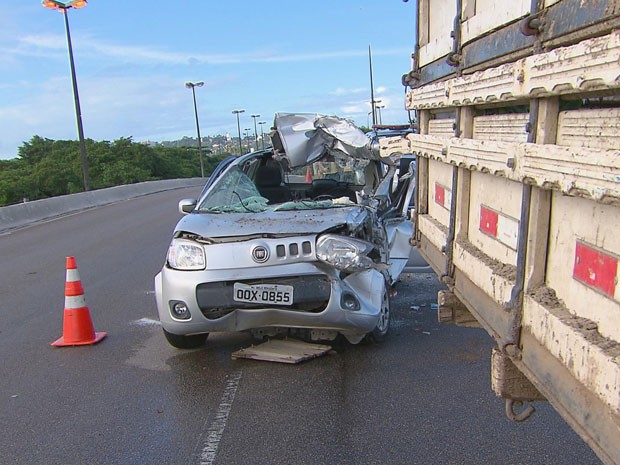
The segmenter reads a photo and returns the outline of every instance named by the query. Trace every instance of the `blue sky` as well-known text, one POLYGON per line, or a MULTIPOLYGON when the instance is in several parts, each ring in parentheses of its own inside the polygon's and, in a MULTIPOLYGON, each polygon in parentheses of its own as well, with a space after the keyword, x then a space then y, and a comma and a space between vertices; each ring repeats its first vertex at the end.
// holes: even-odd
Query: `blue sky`
MULTIPOLYGON (((232 0, 226 1, 206 0, 153 1, 90 0, 85 8, 68 11, 85 137, 100 141, 132 136, 134 141, 161 141, 196 135, 192 93, 183 84, 188 81, 205 81, 205 86, 196 89, 201 135, 238 134, 233 109, 246 109, 241 116, 241 130, 254 127, 250 114, 260 114, 266 130, 271 126, 275 112, 314 112, 353 118, 358 125, 368 125, 369 97, 368 45, 372 46, 375 98, 382 100, 382 123, 407 123, 401 75, 408 71, 414 45, 415 3, 398 0, 232 0)), ((0 1, 3 6, 0 21, 0 142, 0 160, 16 157, 18 147, 35 135, 52 139, 78 139, 63 14, 43 8, 38 0, 0 1)))

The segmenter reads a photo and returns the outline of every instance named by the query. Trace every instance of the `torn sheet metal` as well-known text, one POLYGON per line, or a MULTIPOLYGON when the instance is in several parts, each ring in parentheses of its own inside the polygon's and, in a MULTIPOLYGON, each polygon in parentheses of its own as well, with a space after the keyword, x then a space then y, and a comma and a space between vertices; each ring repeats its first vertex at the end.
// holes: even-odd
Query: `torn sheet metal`
POLYGON ((299 340, 287 339, 285 340, 273 339, 264 343, 234 352, 231 357, 235 359, 243 358, 283 363, 296 364, 306 360, 322 356, 331 350, 331 346, 304 342, 299 340))
POLYGON ((177 226, 177 231, 189 231, 204 238, 223 238, 244 236, 248 237, 255 234, 279 236, 289 235, 317 234, 342 225, 347 225, 353 230, 363 225, 369 215, 368 210, 360 206, 354 206, 346 208, 337 208, 306 210, 279 210, 275 213, 271 211, 253 213, 250 217, 249 212, 219 214, 209 215, 208 221, 205 221, 203 215, 187 215, 183 217, 177 226))
POLYGON ((334 116, 328 116, 306 113, 293 114, 287 113, 276 113, 274 121, 274 131, 271 136, 275 149, 286 156, 292 168, 306 165, 318 160, 329 154, 336 158, 373 159, 380 159, 378 145, 374 144, 361 130, 347 120, 334 116))

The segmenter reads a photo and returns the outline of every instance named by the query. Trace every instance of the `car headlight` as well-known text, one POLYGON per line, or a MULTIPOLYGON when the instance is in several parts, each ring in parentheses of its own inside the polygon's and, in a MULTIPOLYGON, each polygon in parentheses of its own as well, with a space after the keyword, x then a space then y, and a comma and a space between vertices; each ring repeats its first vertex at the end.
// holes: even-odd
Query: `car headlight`
POLYGON ((337 269, 350 272, 366 270, 374 266, 374 262, 368 255, 374 248, 373 244, 363 240, 350 237, 331 234, 326 234, 319 237, 316 245, 317 257, 321 260, 333 266, 337 269))
POLYGON ((191 241, 180 239, 174 239, 169 247, 167 259, 168 264, 171 268, 179 270, 201 270, 206 268, 206 259, 204 249, 201 245, 191 241))

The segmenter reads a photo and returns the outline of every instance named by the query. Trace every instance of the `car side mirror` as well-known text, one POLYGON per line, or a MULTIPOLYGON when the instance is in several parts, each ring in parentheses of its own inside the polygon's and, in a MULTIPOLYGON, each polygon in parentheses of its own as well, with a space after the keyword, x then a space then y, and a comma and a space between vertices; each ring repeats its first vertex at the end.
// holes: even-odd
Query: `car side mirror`
POLYGON ((178 207, 179 213, 183 214, 184 215, 191 213, 195 209, 197 204, 197 200, 195 199, 183 199, 179 201, 178 207))

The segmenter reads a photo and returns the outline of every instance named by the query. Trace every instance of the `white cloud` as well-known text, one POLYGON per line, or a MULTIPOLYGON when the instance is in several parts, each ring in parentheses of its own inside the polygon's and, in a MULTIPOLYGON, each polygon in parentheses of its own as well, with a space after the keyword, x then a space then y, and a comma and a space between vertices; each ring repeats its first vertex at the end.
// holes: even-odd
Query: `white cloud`
POLYGON ((360 103, 356 103, 358 104, 347 104, 340 107, 341 112, 348 115, 357 115, 363 113, 367 111, 364 104, 360 103))
MULTIPOLYGON (((365 57, 367 52, 363 49, 357 50, 343 50, 293 54, 282 54, 275 50, 271 51, 262 50, 239 54, 231 53, 213 54, 193 53, 188 51, 178 50, 169 51, 143 46, 133 46, 109 43, 87 35, 72 38, 74 43, 79 43, 80 54, 134 62, 165 64, 169 65, 188 64, 222 64, 296 62, 359 57, 365 57)), ((66 53, 66 40, 63 35, 55 34, 29 34, 17 38, 18 45, 12 53, 16 55, 37 56, 49 56, 50 51, 61 51, 66 53)), ((381 51, 375 51, 372 55, 391 55, 407 53, 407 49, 388 49, 381 51)))
MULTIPOLYGON (((303 75, 308 83, 296 74, 282 75, 289 83, 261 84, 270 98, 255 98, 256 88, 247 83, 247 64, 308 62, 312 70, 320 60, 334 60, 329 66, 341 63, 344 58, 356 58, 365 65, 367 54, 365 46, 357 50, 313 51, 306 53, 284 53, 267 47, 242 53, 194 53, 181 42, 179 51, 172 48, 117 43, 77 31, 72 35, 78 77, 85 136, 97 140, 111 140, 132 135, 136 140, 174 138, 194 134, 195 128, 190 96, 182 83, 203 76, 209 93, 204 97, 208 103, 202 108, 208 116, 200 120, 203 134, 217 134, 237 130, 229 109, 255 107, 269 122, 274 111, 314 111, 355 117, 365 126, 369 104, 369 88, 364 85, 367 77, 342 80, 324 81, 325 88, 313 86, 320 73, 303 75), (239 67, 199 67, 204 64, 212 65, 243 64, 239 67)), ((77 133, 70 78, 67 72, 67 47, 65 34, 37 34, 26 35, 13 34, 7 47, 0 51, 0 69, 12 74, 0 86, 0 158, 15 156, 17 147, 34 135, 56 139, 77 139, 77 133)), ((376 97, 386 102, 396 99, 384 85, 376 88, 376 97)), ((373 56, 390 55, 409 55, 406 49, 373 50, 373 56)), ((304 67, 300 66, 283 67, 297 70, 304 67)))
POLYGON ((368 93, 370 89, 363 87, 361 87, 349 89, 341 87, 337 87, 334 91, 330 92, 331 95, 339 96, 343 96, 352 95, 363 93, 368 93))

